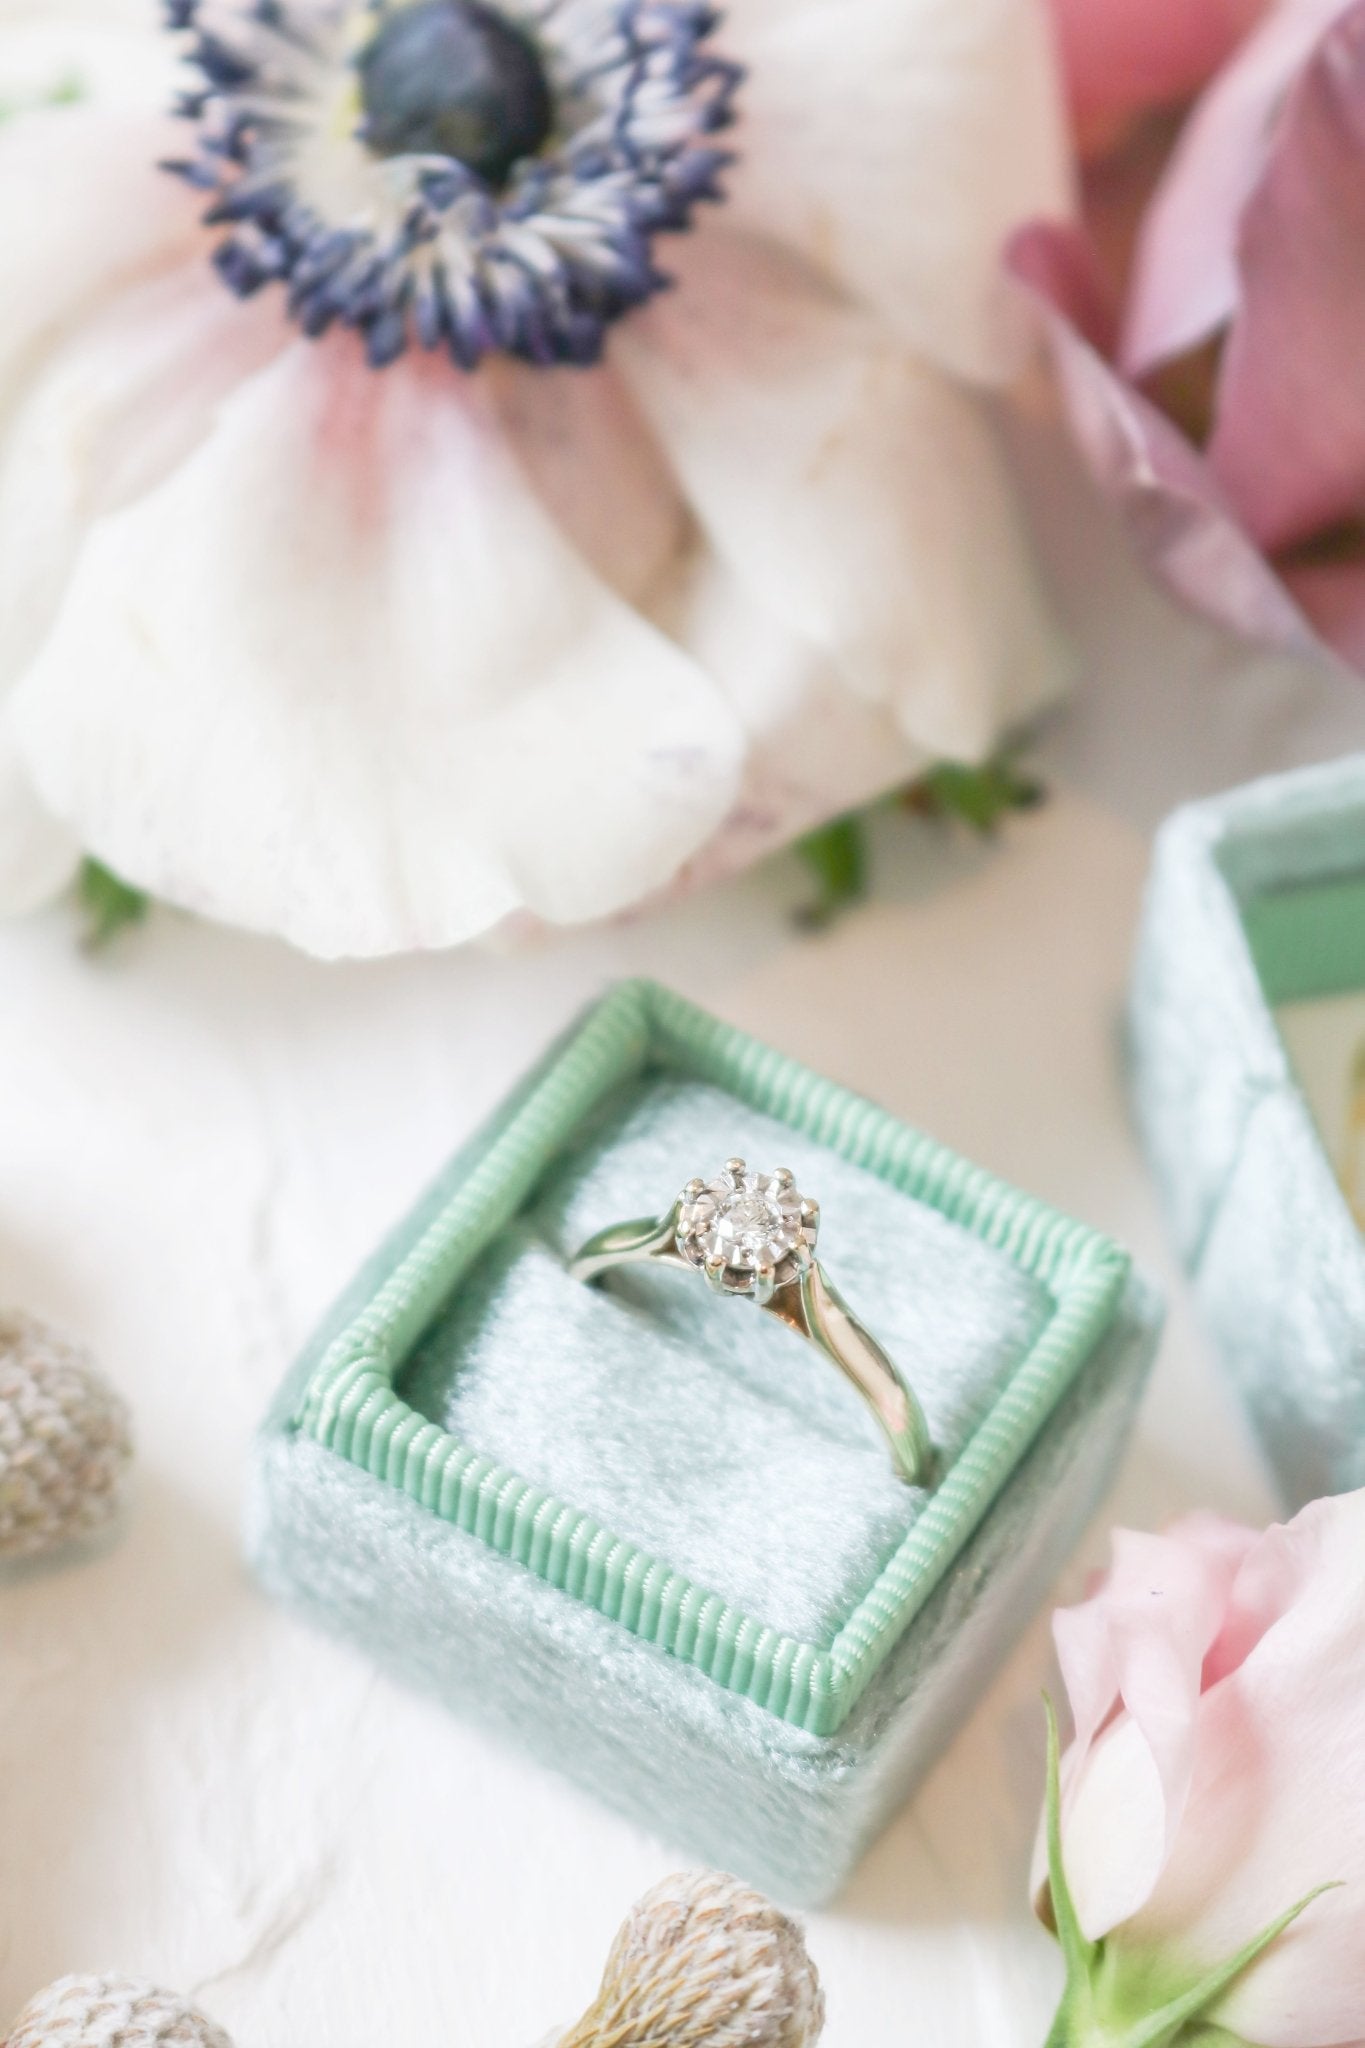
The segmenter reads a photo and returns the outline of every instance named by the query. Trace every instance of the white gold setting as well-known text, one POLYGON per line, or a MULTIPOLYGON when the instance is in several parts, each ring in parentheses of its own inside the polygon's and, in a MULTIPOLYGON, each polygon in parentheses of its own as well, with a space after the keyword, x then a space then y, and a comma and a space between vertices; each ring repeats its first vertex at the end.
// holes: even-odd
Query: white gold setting
POLYGON ((791 1170, 753 1171, 742 1158, 732 1157, 713 1180, 690 1179, 665 1214, 617 1222, 594 1234, 568 1262, 571 1276, 589 1285, 620 1267, 649 1263, 701 1274, 715 1295, 752 1302, 822 1351, 855 1387, 886 1438, 898 1476, 909 1485, 931 1485, 938 1464, 926 1419, 911 1387, 889 1355, 844 1300, 814 1253, 820 1229, 820 1204, 800 1191, 791 1170))
POLYGON ((743 1295, 763 1303, 770 1300, 776 1288, 797 1279, 803 1257, 813 1253, 819 1230, 819 1204, 801 1194, 789 1169, 779 1168, 767 1175, 750 1169, 742 1158, 731 1158, 715 1180, 690 1180, 679 1198, 676 1245, 688 1263, 701 1269, 716 1292, 743 1295))

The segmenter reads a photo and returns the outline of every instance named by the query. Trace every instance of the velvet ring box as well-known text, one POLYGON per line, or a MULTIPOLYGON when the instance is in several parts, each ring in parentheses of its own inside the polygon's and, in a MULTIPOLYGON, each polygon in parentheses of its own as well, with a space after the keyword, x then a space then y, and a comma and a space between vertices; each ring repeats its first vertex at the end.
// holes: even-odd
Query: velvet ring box
POLYGON ((1130 1030, 1135 1108, 1173 1231, 1204 1317, 1245 1400, 1288 1502, 1365 1485, 1365 983, 1365 755, 1352 758, 1265 780, 1177 812, 1159 834, 1133 987, 1130 1030))
POLYGON ((1111 1242, 996 1181, 868 1103, 651 984, 626 983, 607 994, 524 1081, 359 1276, 291 1374, 259 1441, 249 1521, 250 1554, 265 1587, 358 1641, 393 1670, 509 1735, 669 1840, 798 1904, 828 1898, 943 1744, 1044 1592, 1108 1480, 1156 1341, 1158 1307, 1111 1242), (566 1254, 605 1223, 665 1210, 683 1182, 734 1155, 792 1172, 822 1203, 821 1254, 834 1280, 915 1384, 941 1457, 932 1489, 906 1486, 856 1394, 824 1356, 750 1304, 716 1299, 696 1275, 634 1267, 590 1288, 568 1278, 566 1254))

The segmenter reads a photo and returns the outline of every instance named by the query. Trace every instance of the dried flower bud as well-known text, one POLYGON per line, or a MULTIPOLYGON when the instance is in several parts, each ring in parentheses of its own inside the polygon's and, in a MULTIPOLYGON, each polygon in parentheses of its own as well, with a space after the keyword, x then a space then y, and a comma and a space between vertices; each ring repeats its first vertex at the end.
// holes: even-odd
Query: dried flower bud
POLYGON ((18 1312, 0 1313, 0 1561, 37 1555, 102 1530, 114 1516, 132 1449, 125 1404, 101 1377, 86 1354, 40 1322, 18 1312))
POLYGON ((560 2048, 713 2048, 813 2048, 824 2026, 824 1997, 799 1926, 759 1894, 723 1874, 693 1873, 670 1877, 640 1899, 617 1935, 595 2005, 561 2039, 560 2048))
POLYGON ((118 1977, 71 1976, 52 1984, 26 2007, 11 2032, 6 2048, 233 2048, 226 2034, 183 1998, 134 1979, 118 1977))

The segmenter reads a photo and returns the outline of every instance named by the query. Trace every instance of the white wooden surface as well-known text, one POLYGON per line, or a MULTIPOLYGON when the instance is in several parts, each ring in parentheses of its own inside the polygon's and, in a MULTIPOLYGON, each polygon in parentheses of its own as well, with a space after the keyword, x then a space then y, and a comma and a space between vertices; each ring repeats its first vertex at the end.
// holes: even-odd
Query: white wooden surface
MULTIPOLYGON (((1123 631, 1048 749, 1057 795, 988 851, 893 820, 879 834, 877 899, 822 939, 797 937, 788 918, 802 879, 786 864, 664 916, 504 958, 476 955, 335 970, 167 916, 101 964, 80 956, 60 915, 0 935, 0 1291, 87 1336, 135 1404, 141 1449, 135 1512, 121 1547, 79 1571, 30 1573, 0 1584, 0 2025, 44 1980, 69 1969, 123 1966, 199 1992, 244 2048, 521 2048, 586 2003, 615 1924, 634 1896, 675 1863, 670 1851, 375 1674, 362 1659, 274 1613, 246 1583, 237 1560, 238 1489, 249 1435, 288 1357, 375 1235, 565 1017, 614 973, 653 972, 1127 1242, 1171 1291, 1170 1334, 1110 1516, 1148 1524, 1196 1501, 1257 1518, 1272 1506, 1240 1421, 1192 1325, 1126 1120, 1112 1042, 1153 817, 1177 796, 1365 740, 1364 698, 1319 675, 1239 658, 1144 596, 1106 554, 1078 579, 1087 615, 1123 631)), ((1046 2031, 1058 1966, 1027 1910, 1024 1874, 1042 1774, 1039 1694, 1050 1667, 1042 1617, 921 1794, 871 1856, 847 1898, 809 1930, 830 1995, 830 2048, 1033 2048, 1046 2031)))

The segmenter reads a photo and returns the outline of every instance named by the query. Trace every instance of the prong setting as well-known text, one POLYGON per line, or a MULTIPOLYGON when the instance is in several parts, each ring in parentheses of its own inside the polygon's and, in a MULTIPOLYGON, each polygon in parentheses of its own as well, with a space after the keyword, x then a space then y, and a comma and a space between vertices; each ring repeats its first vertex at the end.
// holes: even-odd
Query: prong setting
POLYGON ((765 1306, 780 1288, 795 1283, 809 1260, 818 1227, 819 1205, 800 1194, 792 1171, 780 1168, 769 1174, 753 1171, 741 1157, 728 1159, 722 1172, 709 1182, 694 1178, 685 1185, 677 1205, 675 1243, 679 1253, 701 1272, 716 1293, 743 1297, 765 1306))
POLYGON ((726 1292, 726 1261, 723 1254, 717 1254, 704 1258, 702 1269, 707 1282, 713 1291, 719 1294, 726 1292))

